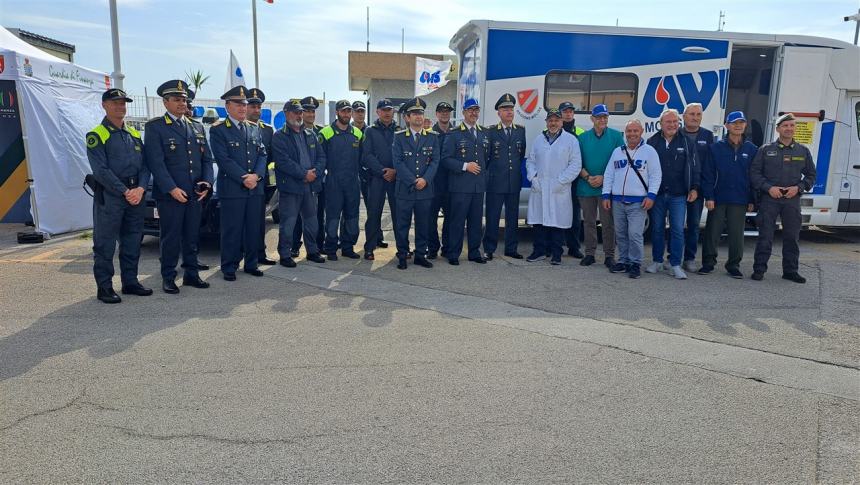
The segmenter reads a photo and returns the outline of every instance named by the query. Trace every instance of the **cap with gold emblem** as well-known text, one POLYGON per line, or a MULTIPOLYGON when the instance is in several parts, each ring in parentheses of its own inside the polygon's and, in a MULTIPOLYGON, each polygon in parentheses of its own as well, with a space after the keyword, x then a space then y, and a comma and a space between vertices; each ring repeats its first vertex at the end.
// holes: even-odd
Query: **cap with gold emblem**
POLYGON ((134 102, 122 89, 113 88, 105 91, 102 95, 102 101, 123 100, 127 103, 134 102))
POLYGON ((546 118, 544 119, 548 120, 552 117, 556 117, 561 118, 561 112, 559 109, 555 108, 548 108, 546 112, 546 118))
POLYGON ((164 83, 157 88, 157 92, 158 96, 162 97, 175 96, 188 97, 189 88, 186 82, 181 80, 171 80, 164 83))
POLYGON ((436 112, 442 112, 446 111, 450 112, 455 110, 454 109, 453 107, 450 103, 443 101, 439 103, 438 103, 435 108, 436 112))
POLYGON ((495 105, 495 109, 497 110, 501 108, 506 108, 510 107, 511 108, 515 106, 515 101, 514 96, 508 93, 504 93, 498 100, 495 105))
POLYGON ((227 101, 231 101, 236 102, 243 104, 248 104, 247 90, 244 86, 240 85, 232 88, 222 95, 220 99, 227 101))
POLYGON ((303 107, 300 100, 293 99, 295 100, 288 101, 284 106, 283 109, 284 112, 288 112, 299 113, 304 111, 303 107))
POLYGON ((261 104, 266 100, 265 95, 262 91, 257 88, 253 88, 249 90, 248 101, 249 104, 261 104))
POLYGON ((427 105, 425 101, 418 97, 416 97, 409 100, 405 105, 404 111, 408 114, 409 113, 414 113, 418 112, 423 113, 427 105))
POLYGON ((308 96, 300 100, 301 105, 304 110, 312 111, 316 110, 319 106, 319 102, 314 96, 308 96))
POLYGON ((352 106, 350 102, 350 101, 343 99, 345 100, 341 100, 336 103, 336 109, 337 111, 346 110, 352 110, 352 106))
POLYGON ((782 123, 787 121, 791 121, 796 119, 794 114, 792 113, 786 113, 777 118, 776 123, 777 128, 782 123))
POLYGON ((359 100, 352 103, 352 109, 356 111, 366 111, 366 104, 362 101, 359 100))

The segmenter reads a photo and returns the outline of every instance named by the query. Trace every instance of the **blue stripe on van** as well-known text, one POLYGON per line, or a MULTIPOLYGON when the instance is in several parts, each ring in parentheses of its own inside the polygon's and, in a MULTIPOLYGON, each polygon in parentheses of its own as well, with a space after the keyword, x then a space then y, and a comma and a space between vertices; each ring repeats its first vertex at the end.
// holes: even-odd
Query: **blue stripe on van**
POLYGON ((826 122, 822 123, 818 149, 818 154, 816 160, 816 180, 811 194, 824 194, 826 190, 826 185, 828 176, 835 129, 835 122, 826 122))
POLYGON ((492 80, 542 75, 553 69, 572 70, 596 70, 712 59, 724 59, 728 57, 729 42, 722 40, 694 39, 596 34, 502 30, 493 29, 488 32, 487 63, 486 80, 492 80), (689 53, 681 50, 693 46, 708 48, 709 53, 689 53))

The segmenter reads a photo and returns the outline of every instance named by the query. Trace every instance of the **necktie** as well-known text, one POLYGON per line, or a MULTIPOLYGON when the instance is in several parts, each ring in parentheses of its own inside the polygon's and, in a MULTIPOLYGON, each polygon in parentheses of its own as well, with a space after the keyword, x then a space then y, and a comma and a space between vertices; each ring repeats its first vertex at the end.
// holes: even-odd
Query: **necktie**
POLYGON ((472 136, 475 140, 477 140, 476 131, 474 127, 473 127, 469 129, 472 136))
POLYGON ((245 137, 246 135, 246 129, 244 125, 240 123, 239 126, 239 130, 242 137, 245 137))
POLYGON ((512 128, 509 127, 505 128, 506 136, 508 138, 510 138, 511 134, 511 129, 512 128))

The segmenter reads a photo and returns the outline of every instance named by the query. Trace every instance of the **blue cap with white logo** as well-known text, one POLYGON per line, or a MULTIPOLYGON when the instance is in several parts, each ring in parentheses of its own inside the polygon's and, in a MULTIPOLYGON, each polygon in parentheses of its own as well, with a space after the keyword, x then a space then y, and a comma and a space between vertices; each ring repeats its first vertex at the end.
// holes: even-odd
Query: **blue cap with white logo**
POLYGON ((472 108, 480 108, 479 104, 477 100, 473 98, 469 98, 464 101, 463 108, 465 110, 472 108))
POLYGON ((741 111, 733 111, 728 114, 726 119, 726 123, 733 123, 737 121, 746 121, 745 114, 741 111))
POLYGON ((591 115, 595 117, 600 116, 607 116, 609 115, 609 111, 606 105, 604 104, 597 104, 592 108, 591 115))
POLYGON ((558 111, 563 111, 567 109, 575 110, 574 104, 568 101, 566 101, 561 103, 558 107, 558 111))

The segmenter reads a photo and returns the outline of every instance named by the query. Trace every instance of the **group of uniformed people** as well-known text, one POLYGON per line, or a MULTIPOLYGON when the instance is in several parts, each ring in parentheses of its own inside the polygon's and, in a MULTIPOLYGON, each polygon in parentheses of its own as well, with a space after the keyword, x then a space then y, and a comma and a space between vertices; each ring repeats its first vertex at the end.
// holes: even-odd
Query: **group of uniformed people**
MULTIPOLYGON (((465 238, 468 260, 481 265, 494 258, 502 213, 505 219, 504 256, 518 259, 518 207, 522 183, 521 163, 527 157, 524 127, 513 123, 515 100, 511 94, 503 94, 495 104, 499 122, 483 127, 478 122, 480 107, 476 99, 466 99, 458 126, 450 122, 453 106, 439 102, 435 110, 437 123, 428 130, 423 99, 414 98, 400 107, 407 126, 398 131, 392 103, 386 98, 376 104, 376 122, 366 126, 364 102, 342 100, 336 103, 336 118, 328 126, 315 125, 315 111, 320 103, 311 96, 284 104, 285 127, 276 131, 259 119, 265 94, 259 89, 236 86, 223 94, 227 117, 211 125, 208 141, 202 124, 190 118, 193 93, 183 80, 171 80, 158 87, 166 113, 146 123, 144 138, 125 122, 126 104, 132 101, 121 89, 109 89, 101 96, 106 117, 85 137, 96 190, 94 201, 94 273, 100 300, 109 304, 122 301, 112 287, 113 255, 118 241, 123 294, 152 295, 136 278, 144 218, 144 196, 151 175, 152 192, 160 222, 160 260, 163 292, 178 293, 176 266, 182 254, 183 286, 209 288, 198 272, 209 267, 197 260, 202 204, 216 184, 220 201, 221 271, 225 281, 234 281, 241 262, 243 271, 253 276, 263 276, 258 265, 277 264, 293 268, 303 239, 308 261, 323 263, 339 256, 356 259, 360 199, 364 197, 366 209, 364 259, 375 260, 374 249, 387 246, 380 227, 387 198, 396 238, 398 269, 407 269, 407 260, 427 268, 441 254, 451 265, 458 265, 465 238), (278 186, 280 219, 277 262, 268 258, 265 247, 265 185, 269 178, 278 186), (440 238, 437 223, 440 211, 445 214, 440 238), (414 245, 408 239, 412 225, 415 229, 414 245)), ((795 197, 794 185, 776 185, 753 176, 753 184, 776 200, 762 204, 762 220, 772 225, 779 214, 792 231, 799 216, 799 205, 780 201, 795 197), (798 206, 797 218, 785 211, 798 206)), ((573 123, 573 105, 548 110, 547 155, 560 129, 577 138, 584 132, 573 123)), ((567 237, 569 254, 582 258, 578 241, 579 207, 573 207, 572 221, 543 223, 547 228, 559 227, 577 231, 567 237)), ((564 154, 566 174, 574 164, 573 178, 582 177, 594 186, 597 175, 588 173, 579 153, 564 154)), ((761 242, 756 256, 756 276, 764 271, 769 245, 761 242)), ((810 189, 807 159, 799 184, 802 189, 810 189)), ((774 153, 795 145, 781 136, 774 153)), ((562 238, 546 232, 560 249, 562 238)), ((530 165, 529 182, 540 179, 530 165)), ((785 168, 773 168, 775 174, 785 174, 785 168)), ((595 107, 597 117, 609 115, 595 107)))

